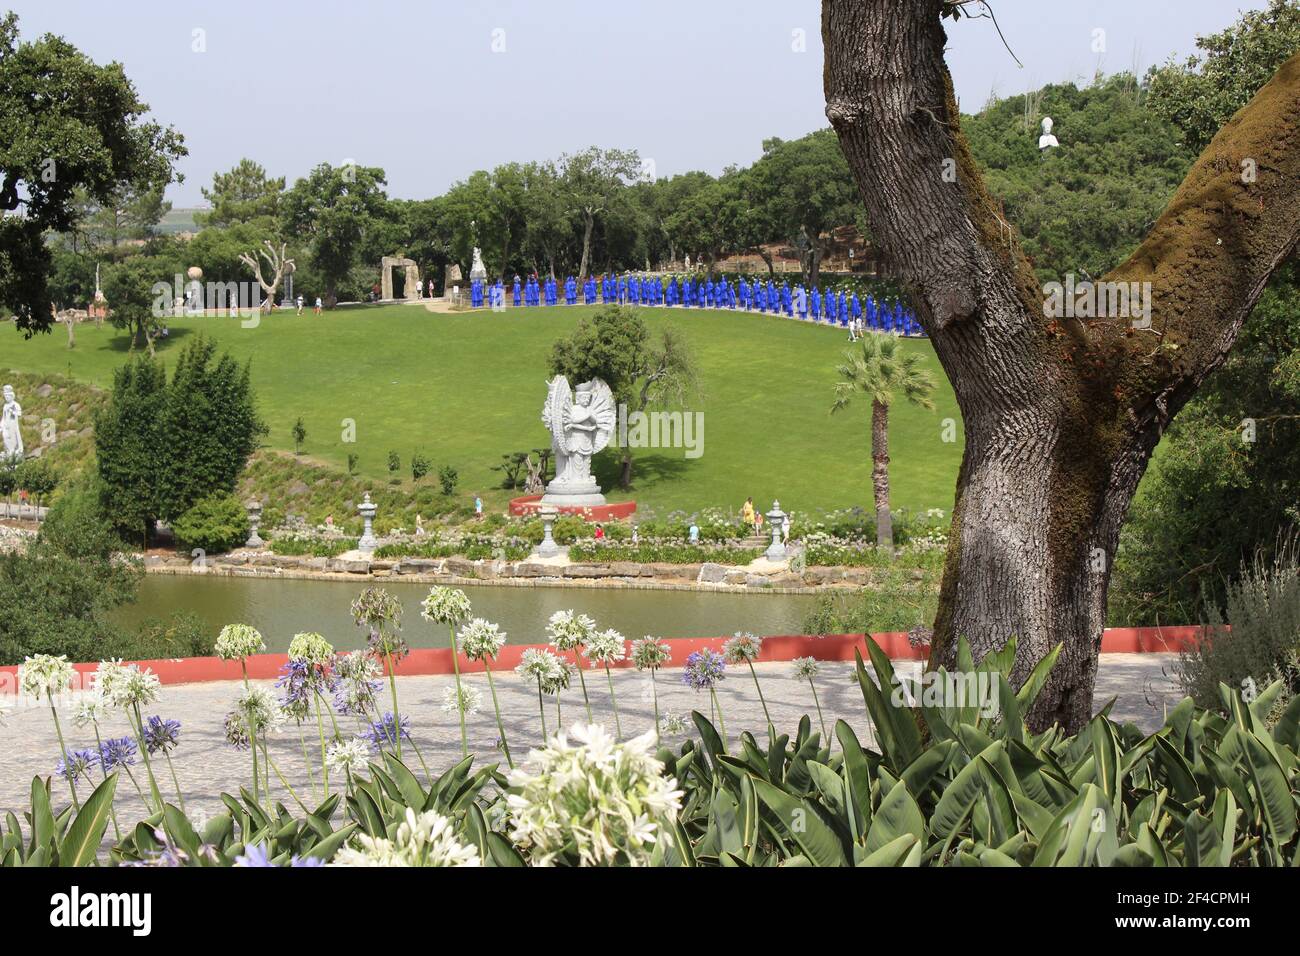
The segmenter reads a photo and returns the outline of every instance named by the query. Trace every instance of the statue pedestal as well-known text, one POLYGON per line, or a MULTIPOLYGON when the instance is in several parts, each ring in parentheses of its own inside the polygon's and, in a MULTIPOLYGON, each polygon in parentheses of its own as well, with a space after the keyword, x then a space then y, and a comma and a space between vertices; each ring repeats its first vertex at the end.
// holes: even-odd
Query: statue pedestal
POLYGON ((541 505, 559 508, 576 508, 602 506, 606 504, 606 500, 594 478, 584 482, 563 482, 558 479, 552 480, 546 487, 546 493, 541 499, 541 505))

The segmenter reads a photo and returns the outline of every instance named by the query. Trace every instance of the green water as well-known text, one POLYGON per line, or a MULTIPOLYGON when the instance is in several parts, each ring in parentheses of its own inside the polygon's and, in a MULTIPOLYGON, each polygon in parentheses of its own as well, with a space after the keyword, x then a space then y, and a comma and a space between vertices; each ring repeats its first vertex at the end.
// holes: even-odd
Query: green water
MULTIPOLYGON (((739 594, 687 591, 537 587, 465 586, 476 614, 497 623, 507 632, 509 643, 545 642, 544 627, 552 612, 571 608, 593 617, 601 627, 614 627, 630 639, 649 634, 661 637, 698 637, 728 635, 740 629, 768 635, 797 633, 817 600, 813 595, 739 594)), ((182 609, 197 614, 215 632, 226 623, 249 623, 261 631, 271 652, 286 650, 293 633, 319 631, 339 649, 355 649, 363 643, 362 634, 353 624, 348 607, 364 585, 345 581, 150 575, 145 578, 136 603, 118 610, 116 618, 130 628, 150 618, 160 618, 182 609)), ((419 615, 419 605, 430 585, 392 581, 383 585, 404 603, 404 633, 411 646, 446 646, 446 630, 426 623, 419 615)))

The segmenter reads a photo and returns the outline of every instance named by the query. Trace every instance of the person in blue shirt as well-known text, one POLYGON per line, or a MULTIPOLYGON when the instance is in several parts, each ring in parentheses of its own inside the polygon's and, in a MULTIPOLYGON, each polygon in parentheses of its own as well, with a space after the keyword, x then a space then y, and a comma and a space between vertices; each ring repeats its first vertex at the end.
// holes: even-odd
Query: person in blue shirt
POLYGON ((851 294, 850 303, 850 309, 852 318, 855 324, 860 326, 863 315, 862 307, 856 292, 851 294))
POLYGON ((814 286, 811 295, 811 314, 814 321, 820 321, 821 313, 822 300, 819 288, 814 286))
POLYGON ((796 307, 801 320, 806 320, 808 313, 808 300, 806 291, 803 285, 801 284, 797 286, 795 294, 796 307))
POLYGON ((521 285, 521 278, 516 274, 513 279, 512 294, 512 303, 514 307, 519 307, 521 303, 522 290, 521 285))
POLYGON ((841 327, 847 326, 849 317, 847 294, 841 289, 838 299, 838 311, 841 327))
POLYGON ((787 281, 783 280, 780 292, 780 296, 782 309, 788 318, 792 314, 792 300, 791 291, 787 281))

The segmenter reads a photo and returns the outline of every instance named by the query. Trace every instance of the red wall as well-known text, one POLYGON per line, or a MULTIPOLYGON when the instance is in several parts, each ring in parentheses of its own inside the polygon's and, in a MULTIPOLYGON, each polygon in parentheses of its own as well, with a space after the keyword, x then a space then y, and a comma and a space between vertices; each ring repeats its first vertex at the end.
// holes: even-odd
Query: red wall
MULTIPOLYGON (((781 635, 764 637, 760 661, 786 661, 807 655, 825 661, 852 661, 855 648, 866 658, 864 634, 822 635, 781 635)), ((1101 653, 1171 653, 1195 646, 1202 629, 1197 626, 1110 628, 1104 630, 1101 653)), ((137 662, 153 670, 163 684, 172 684, 241 679, 243 672, 238 662, 225 662, 214 657, 149 660, 137 662)), ((452 674, 451 648, 414 649, 397 667, 398 675, 452 674)), ((891 659, 925 659, 929 646, 911 647, 905 632, 884 632, 871 635, 891 659)), ((672 652, 669 666, 683 666, 689 653, 706 648, 718 650, 726 637, 665 639, 672 652)), ((248 675, 255 679, 274 679, 288 659, 285 654, 262 654, 247 659, 248 675)), ((543 648, 548 645, 504 645, 492 668, 497 671, 514 668, 526 647, 543 648)), ((483 664, 460 658, 461 672, 482 672, 483 664)), ((16 692, 16 680, 0 681, 0 691, 16 692)), ((97 662, 73 665, 80 672, 94 672, 97 662)), ((0 666, 0 673, 16 673, 16 666, 0 666)), ((629 661, 614 666, 631 667, 629 661)))

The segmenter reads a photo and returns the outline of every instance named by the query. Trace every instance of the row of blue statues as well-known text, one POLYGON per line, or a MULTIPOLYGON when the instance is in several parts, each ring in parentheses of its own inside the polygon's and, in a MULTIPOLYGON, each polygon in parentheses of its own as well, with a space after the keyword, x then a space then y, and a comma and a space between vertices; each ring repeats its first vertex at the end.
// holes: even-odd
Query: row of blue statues
MULTIPOLYGON (((813 289, 808 292, 801 283, 792 287, 786 282, 751 280, 701 279, 689 276, 606 275, 589 277, 581 284, 570 275, 562 284, 554 278, 514 277, 511 296, 512 306, 550 306, 579 304, 580 292, 583 305, 612 304, 729 309, 779 314, 848 327, 851 320, 856 327, 911 335, 924 334, 915 314, 898 303, 879 303, 869 294, 862 301, 854 291, 813 289)), ((491 284, 476 279, 471 282, 470 296, 472 308, 505 308, 507 291, 502 280, 491 284)))

